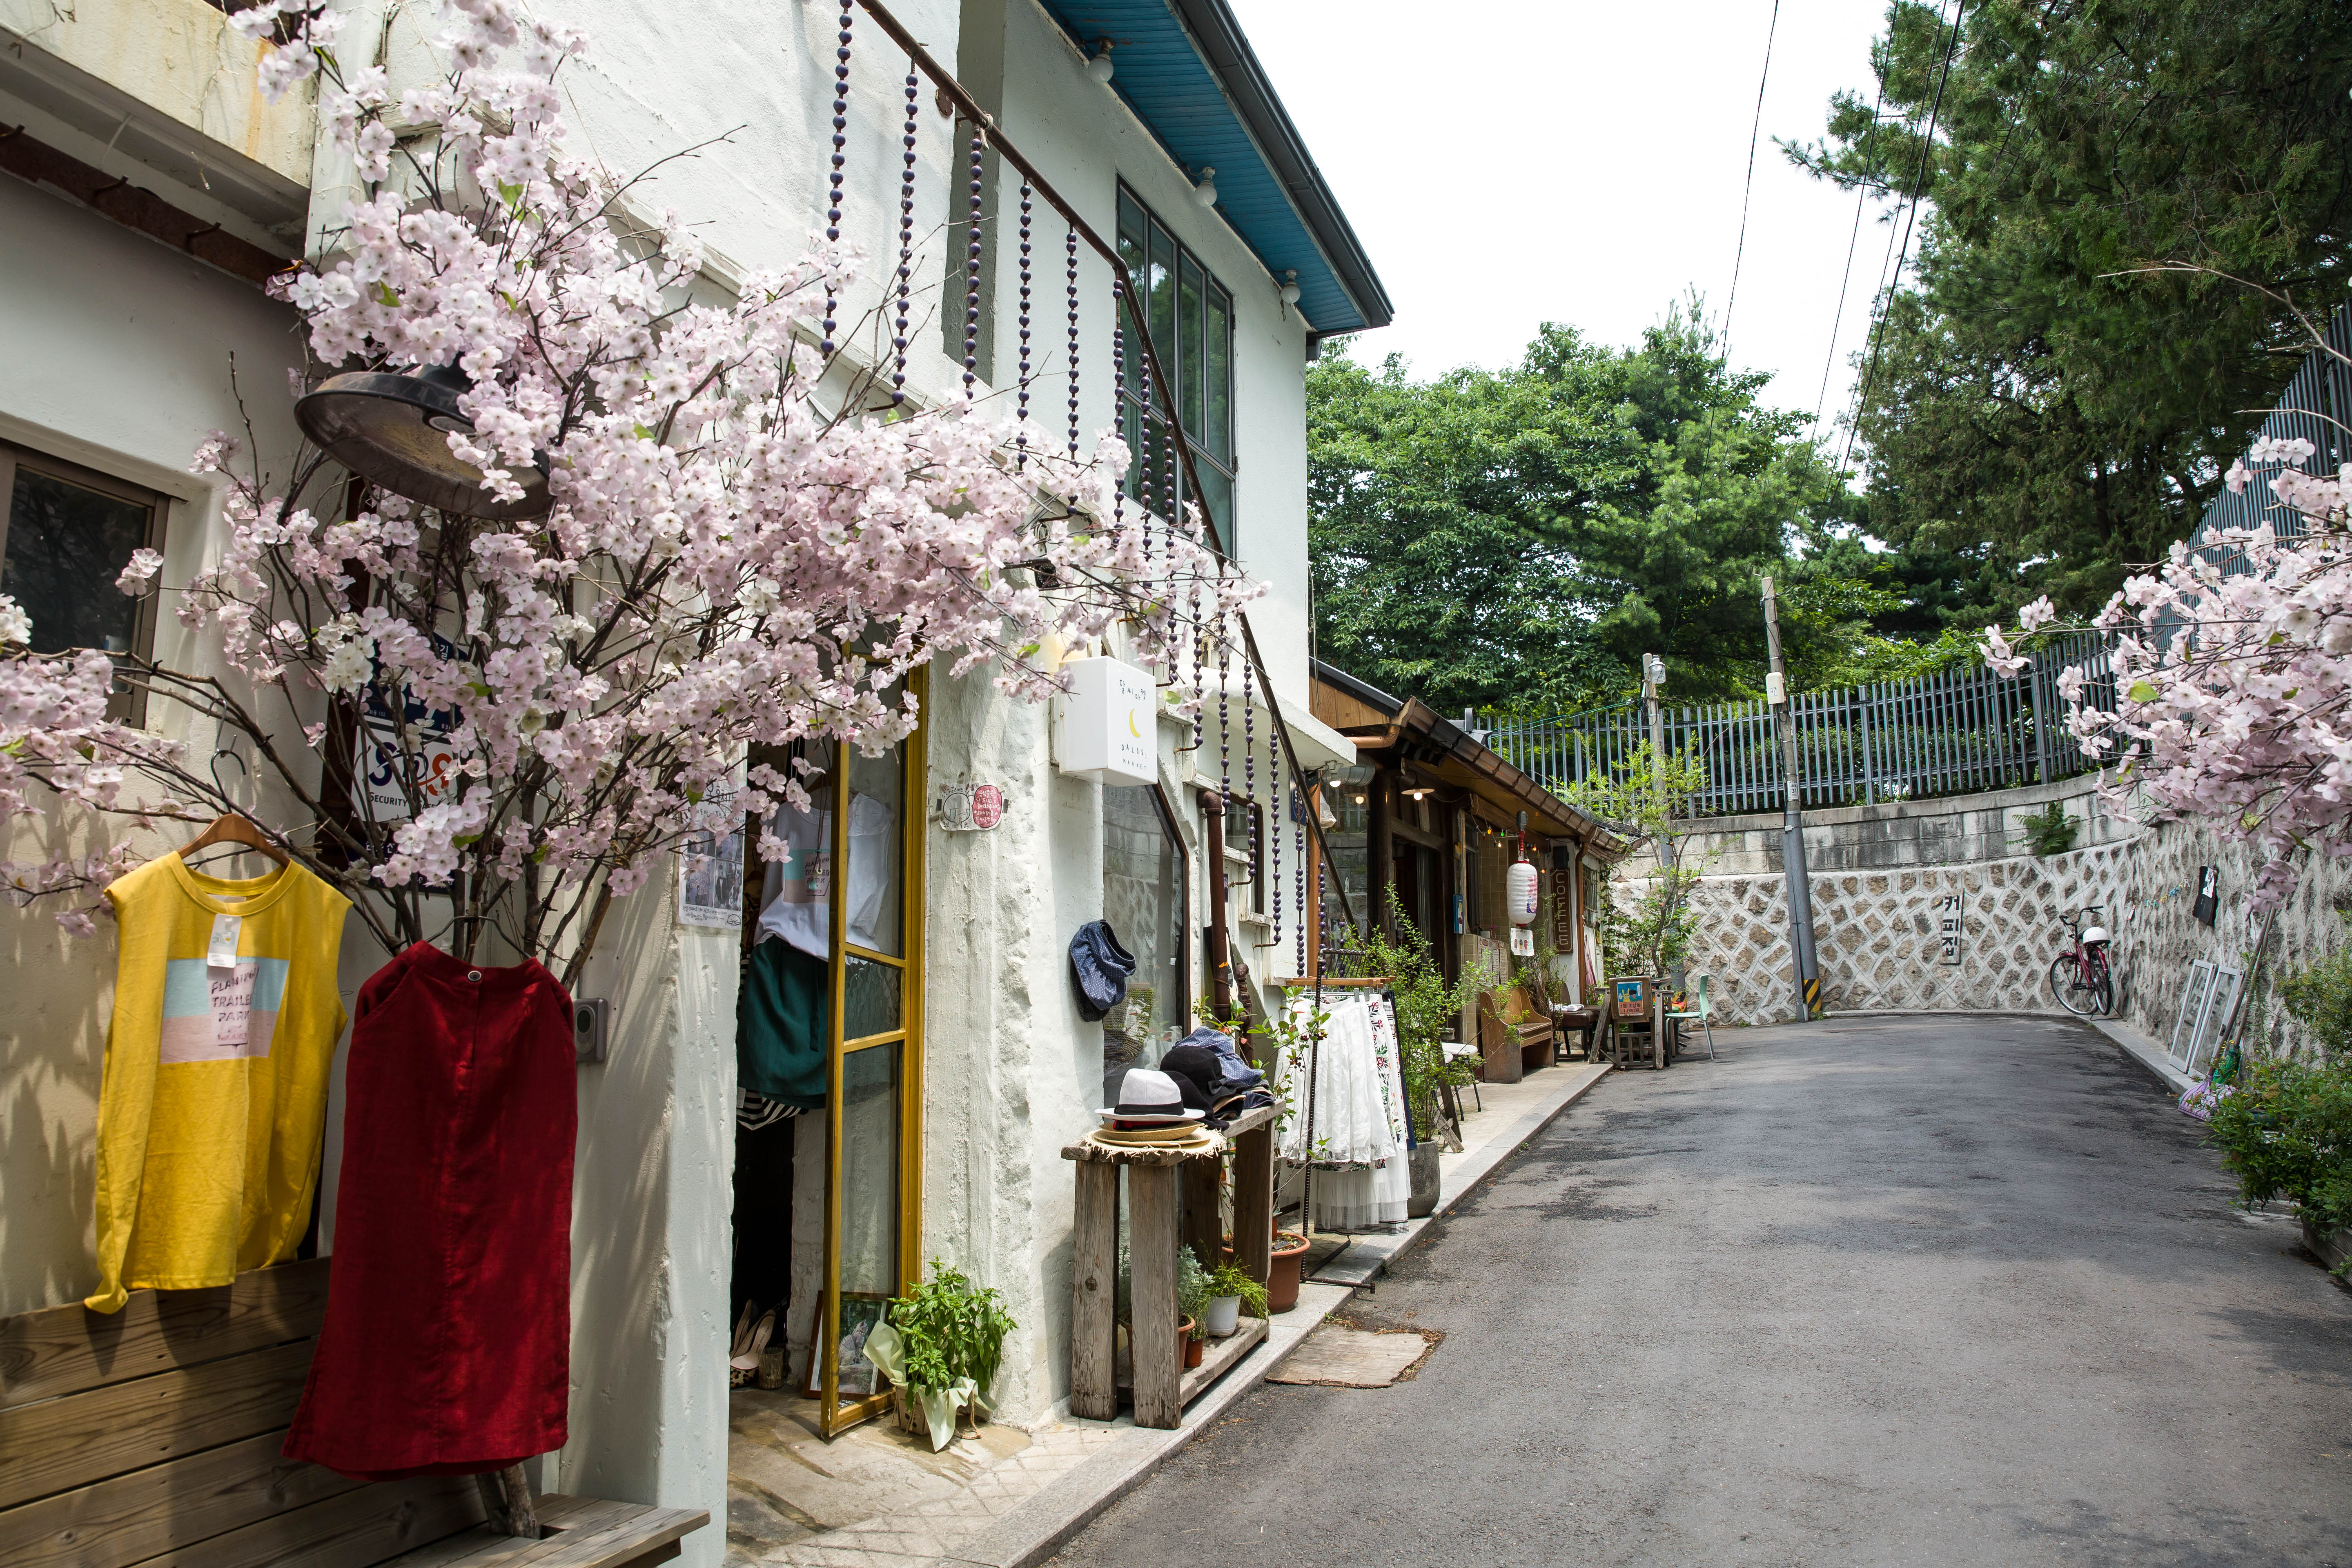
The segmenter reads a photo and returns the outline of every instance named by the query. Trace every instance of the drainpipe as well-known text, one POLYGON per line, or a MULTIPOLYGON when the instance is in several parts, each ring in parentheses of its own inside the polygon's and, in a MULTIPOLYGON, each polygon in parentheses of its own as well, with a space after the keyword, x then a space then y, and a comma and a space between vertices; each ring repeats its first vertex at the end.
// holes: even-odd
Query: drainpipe
POLYGON ((1762 600, 1769 650, 1768 700, 1776 716, 1781 742, 1784 774, 1783 853, 1793 973, 1797 999, 1805 1019, 1820 1017, 1820 982, 1802 833, 1798 747, 1777 620, 1777 605, 1772 580, 1768 576, 1762 582, 1762 600))

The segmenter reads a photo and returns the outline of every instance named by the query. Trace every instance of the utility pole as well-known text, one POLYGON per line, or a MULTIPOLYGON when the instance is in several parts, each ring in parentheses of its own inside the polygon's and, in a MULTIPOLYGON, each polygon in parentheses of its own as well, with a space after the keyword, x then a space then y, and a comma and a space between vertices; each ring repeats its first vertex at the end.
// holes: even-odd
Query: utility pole
MULTIPOLYGON (((1662 658, 1653 653, 1643 656, 1643 695, 1646 707, 1655 779, 1662 814, 1670 814, 1671 800, 1667 791, 1667 756, 1665 749, 1661 689, 1666 672, 1662 658)), ((1662 868, 1672 869, 1675 863, 1675 851, 1671 833, 1662 829, 1657 847, 1662 868)))
MULTIPOLYGON (((1666 671, 1662 657, 1653 653, 1643 656, 1643 696, 1646 706, 1654 777, 1661 816, 1656 847, 1661 875, 1669 879, 1675 877, 1678 855, 1671 825, 1672 819, 1661 690, 1666 671)), ((1677 962, 1664 978, 1671 993, 1680 993, 1685 984, 1683 966, 1677 962)), ((1668 881, 1668 890, 1675 890, 1675 883, 1668 881)))
POLYGON ((1762 600, 1769 649, 1768 701, 1775 715, 1781 744, 1784 775, 1783 853, 1792 964, 1798 1003, 1807 1019, 1820 1016, 1820 982, 1802 834, 1798 746, 1777 620, 1777 605, 1772 580, 1768 576, 1762 582, 1762 600))

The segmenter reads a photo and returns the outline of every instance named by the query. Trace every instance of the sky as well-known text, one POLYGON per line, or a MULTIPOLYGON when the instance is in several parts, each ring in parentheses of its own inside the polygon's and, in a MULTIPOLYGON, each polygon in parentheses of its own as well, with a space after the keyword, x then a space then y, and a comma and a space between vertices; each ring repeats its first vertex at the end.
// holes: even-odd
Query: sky
POLYGON ((1232 0, 1241 23, 1388 290, 1396 321, 1357 340, 1359 360, 1402 354, 1416 380, 1466 363, 1496 369, 1516 362, 1540 321, 1561 321, 1603 344, 1630 344, 1691 286, 1718 320, 1728 303, 1732 363, 1773 374, 1763 401, 1814 413, 1838 326, 1824 428, 1852 398, 1851 354, 1863 340, 1891 238, 1875 203, 1864 211, 1842 318, 1837 306, 1855 218, 1855 198, 1799 172, 1771 142, 1820 139, 1833 89, 1871 89, 1868 45, 1884 22, 1885 0, 1782 0, 1773 46, 1736 301, 1731 295, 1750 139, 1774 0, 1708 0, 1675 7, 1572 0, 1486 0, 1474 6, 1398 0, 1232 0))

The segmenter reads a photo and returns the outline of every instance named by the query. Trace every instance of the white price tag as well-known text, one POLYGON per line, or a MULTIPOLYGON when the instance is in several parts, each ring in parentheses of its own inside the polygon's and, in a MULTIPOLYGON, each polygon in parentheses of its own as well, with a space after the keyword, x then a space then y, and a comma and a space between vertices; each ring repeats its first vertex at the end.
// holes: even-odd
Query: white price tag
POLYGON ((234 969, 236 963, 237 949, 243 918, 236 915, 220 914, 215 917, 206 959, 208 968, 234 969))

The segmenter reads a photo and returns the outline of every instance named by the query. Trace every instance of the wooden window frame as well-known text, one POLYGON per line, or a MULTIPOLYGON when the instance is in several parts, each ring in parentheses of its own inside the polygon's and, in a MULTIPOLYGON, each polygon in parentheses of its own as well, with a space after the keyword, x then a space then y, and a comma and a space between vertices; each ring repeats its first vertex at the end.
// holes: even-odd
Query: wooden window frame
MULTIPOLYGON (((148 517, 141 548, 163 550, 172 497, 17 443, 0 442, 0 560, 5 560, 7 536, 13 514, 14 486, 19 468, 147 508, 148 517)), ((152 660, 160 593, 152 591, 138 599, 129 652, 135 658, 152 660)), ((108 704, 108 717, 141 729, 146 724, 146 692, 131 689, 116 693, 108 704)))

